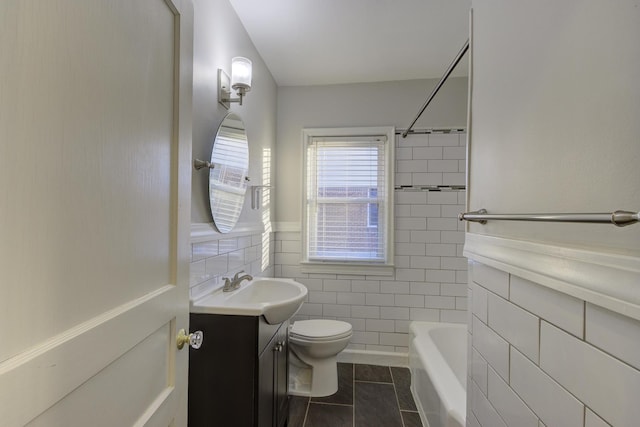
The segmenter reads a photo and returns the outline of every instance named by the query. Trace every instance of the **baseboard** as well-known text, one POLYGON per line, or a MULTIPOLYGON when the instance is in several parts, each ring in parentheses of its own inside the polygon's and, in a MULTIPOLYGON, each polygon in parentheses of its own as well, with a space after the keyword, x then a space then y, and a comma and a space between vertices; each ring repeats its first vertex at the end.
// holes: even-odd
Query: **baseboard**
POLYGON ((337 361, 342 363, 365 364, 400 367, 408 367, 408 353, 402 353, 374 351, 350 349, 346 349, 337 355, 337 361))

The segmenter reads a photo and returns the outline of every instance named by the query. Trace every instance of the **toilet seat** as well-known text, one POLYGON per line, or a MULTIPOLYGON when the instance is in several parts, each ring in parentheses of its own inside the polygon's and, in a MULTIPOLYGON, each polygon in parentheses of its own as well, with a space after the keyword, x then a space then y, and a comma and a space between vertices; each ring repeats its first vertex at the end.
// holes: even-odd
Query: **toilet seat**
POLYGON ((296 321, 290 328, 289 335, 290 339, 296 339, 309 342, 316 342, 333 341, 351 336, 352 332, 352 325, 346 322, 333 320, 321 319, 296 321))

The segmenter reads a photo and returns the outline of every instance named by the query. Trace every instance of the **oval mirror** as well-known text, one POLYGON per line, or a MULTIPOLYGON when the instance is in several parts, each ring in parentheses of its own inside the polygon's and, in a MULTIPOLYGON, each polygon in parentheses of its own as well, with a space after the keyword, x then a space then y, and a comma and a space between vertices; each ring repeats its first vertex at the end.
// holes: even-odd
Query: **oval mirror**
POLYGON ((232 230, 238 220, 244 204, 248 180, 248 143, 244 124, 241 118, 233 113, 229 113, 222 122, 217 132, 213 145, 211 157, 211 166, 209 177, 209 193, 211 213, 215 227, 222 233, 227 233, 232 230))

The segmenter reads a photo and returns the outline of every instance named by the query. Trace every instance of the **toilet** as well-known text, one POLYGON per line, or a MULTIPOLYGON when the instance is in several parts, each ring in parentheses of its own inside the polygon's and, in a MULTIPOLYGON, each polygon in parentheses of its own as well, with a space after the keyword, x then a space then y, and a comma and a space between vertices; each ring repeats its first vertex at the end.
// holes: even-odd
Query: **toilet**
POLYGON ((289 346, 290 350, 289 375, 289 394, 300 396, 320 397, 332 395, 337 392, 338 387, 337 366, 337 355, 346 348, 352 335, 352 326, 347 322, 323 319, 295 321, 289 328, 289 346))

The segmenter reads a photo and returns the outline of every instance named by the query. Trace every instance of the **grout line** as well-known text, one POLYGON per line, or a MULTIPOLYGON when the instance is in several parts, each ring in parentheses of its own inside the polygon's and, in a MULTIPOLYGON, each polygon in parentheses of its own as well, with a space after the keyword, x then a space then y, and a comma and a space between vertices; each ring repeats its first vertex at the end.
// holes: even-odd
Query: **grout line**
POLYGON ((360 380, 354 380, 354 382, 368 383, 379 384, 384 384, 388 385, 393 384, 393 381, 389 382, 374 381, 360 380))
POLYGON ((399 412, 400 420, 402 427, 405 427, 404 420, 401 409, 400 408, 399 399, 396 386, 395 379, 393 375, 393 372, 389 366, 389 370, 392 378, 392 383, 394 390, 394 395, 395 393, 397 407, 399 412))
POLYGON ((583 310, 582 335, 581 337, 577 337, 579 338, 586 342, 586 338, 587 326, 586 321, 587 321, 586 317, 587 317, 587 300, 583 301, 583 305, 582 310, 583 310))
POLYGON ((305 412, 305 414, 303 420, 302 427, 306 427, 305 426, 307 419, 310 405, 311 399, 309 396, 307 403, 307 406, 305 412))
POLYGON ((307 401, 306 408, 303 420, 302 427, 305 427, 307 422, 311 403, 329 406, 352 407, 352 427, 356 427, 356 415, 355 411, 356 407, 356 382, 390 385, 393 386, 400 420, 400 424, 402 427, 406 427, 403 416, 403 412, 412 413, 418 413, 417 411, 409 410, 403 411, 400 407, 399 399, 396 384, 396 379, 390 366, 386 366, 388 367, 392 382, 355 381, 355 372, 356 364, 352 364, 352 405, 338 403, 320 402, 314 401, 309 397, 307 401))
POLYGON ((355 397, 355 368, 356 364, 352 364, 352 401, 353 405, 352 416, 352 427, 356 427, 355 424, 356 420, 355 407, 356 402, 355 397))
POLYGON ((314 401, 310 401, 310 403, 328 406, 352 406, 354 405, 338 403, 324 402, 314 401))

